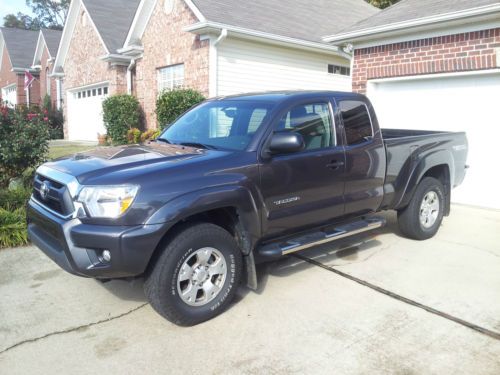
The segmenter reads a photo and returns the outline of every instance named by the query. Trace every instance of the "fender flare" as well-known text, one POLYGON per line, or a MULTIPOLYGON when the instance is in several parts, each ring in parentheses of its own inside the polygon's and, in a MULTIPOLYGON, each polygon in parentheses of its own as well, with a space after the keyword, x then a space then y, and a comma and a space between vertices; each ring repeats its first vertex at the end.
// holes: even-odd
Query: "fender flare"
POLYGON ((451 184, 454 179, 455 167, 453 155, 450 150, 437 150, 424 155, 417 159, 417 161, 411 171, 406 184, 402 190, 401 188, 401 196, 396 200, 395 209, 399 209, 407 206, 412 198, 419 183, 427 171, 437 166, 444 165, 448 166, 450 180, 449 182, 449 186, 445 187, 447 198, 447 211, 449 208, 449 204, 451 184))
POLYGON ((248 255, 254 247, 260 237, 261 232, 259 212, 255 201, 249 189, 243 186, 237 185, 226 185, 211 187, 187 193, 177 197, 171 200, 164 205, 151 216, 146 224, 159 224, 170 223, 169 228, 181 221, 191 216, 212 210, 231 207, 236 209, 241 228, 244 232, 249 242, 243 251, 244 255, 248 255))

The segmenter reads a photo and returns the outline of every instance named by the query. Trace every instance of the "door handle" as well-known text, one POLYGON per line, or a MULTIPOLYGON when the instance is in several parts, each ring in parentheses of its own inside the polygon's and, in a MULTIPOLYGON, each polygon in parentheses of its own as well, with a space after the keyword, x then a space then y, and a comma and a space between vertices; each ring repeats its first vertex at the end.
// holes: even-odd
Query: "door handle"
POLYGON ((340 168, 340 167, 344 166, 345 163, 342 161, 336 160, 334 160, 332 161, 326 165, 327 168, 335 170, 340 168))

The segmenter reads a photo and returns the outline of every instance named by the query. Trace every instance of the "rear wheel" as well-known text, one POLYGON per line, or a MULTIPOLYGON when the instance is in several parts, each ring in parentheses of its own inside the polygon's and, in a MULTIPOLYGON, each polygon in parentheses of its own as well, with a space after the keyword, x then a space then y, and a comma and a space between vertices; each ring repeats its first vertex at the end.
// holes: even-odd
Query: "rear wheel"
POLYGON ((242 260, 241 253, 233 237, 221 227, 207 223, 192 225, 180 230, 168 244, 146 278, 145 286, 145 292, 153 308, 164 317, 175 324, 186 326, 194 325, 210 319, 223 312, 233 298, 241 278, 242 266, 242 260))
POLYGON ((407 237, 418 240, 424 240, 433 237, 437 232, 442 222, 443 217, 445 200, 444 191, 444 187, 440 181, 431 177, 425 177, 419 184, 410 203, 405 209, 398 211, 398 222, 401 232, 407 237))

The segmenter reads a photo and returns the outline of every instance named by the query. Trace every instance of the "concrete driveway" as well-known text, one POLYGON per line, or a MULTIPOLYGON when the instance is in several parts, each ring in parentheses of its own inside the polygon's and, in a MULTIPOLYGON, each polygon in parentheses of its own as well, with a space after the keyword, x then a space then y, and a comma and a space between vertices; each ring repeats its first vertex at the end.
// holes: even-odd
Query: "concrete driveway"
POLYGON ((388 214, 389 226, 371 235, 301 253, 307 260, 291 257, 259 268, 260 288, 257 293, 241 289, 237 300, 227 312, 212 321, 190 328, 177 327, 160 318, 145 302, 140 282, 115 281, 105 284, 72 276, 60 270, 36 249, 31 247, 0 251, 0 374, 67 373, 77 374, 100 373, 131 374, 142 373, 183 373, 226 374, 243 373, 414 374, 500 374, 500 212, 454 206, 451 217, 446 218, 437 238, 424 242, 409 241, 399 236, 393 214, 388 214))

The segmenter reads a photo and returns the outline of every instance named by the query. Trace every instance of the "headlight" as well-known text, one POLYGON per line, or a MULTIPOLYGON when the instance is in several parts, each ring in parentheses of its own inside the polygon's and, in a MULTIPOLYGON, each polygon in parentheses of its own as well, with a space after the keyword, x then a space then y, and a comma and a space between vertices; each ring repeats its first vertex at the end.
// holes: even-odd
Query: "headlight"
POLYGON ((139 189, 139 186, 87 186, 82 189, 77 198, 76 201, 84 204, 91 217, 112 218, 116 218, 124 214, 132 204, 139 189))

